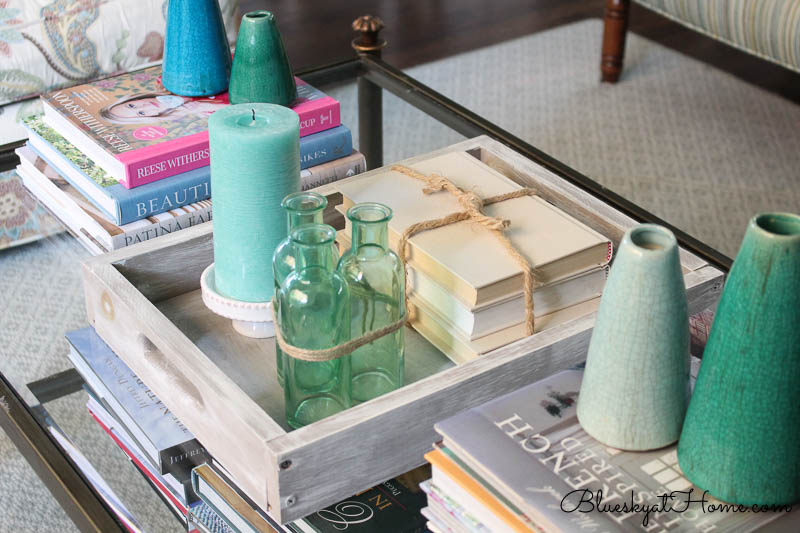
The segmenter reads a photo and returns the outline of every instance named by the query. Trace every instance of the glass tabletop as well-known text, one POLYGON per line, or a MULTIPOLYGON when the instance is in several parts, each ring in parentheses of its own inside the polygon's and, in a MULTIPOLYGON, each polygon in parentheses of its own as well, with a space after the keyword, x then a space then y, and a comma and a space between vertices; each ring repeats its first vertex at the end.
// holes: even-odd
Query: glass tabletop
MULTIPOLYGON (((145 531, 180 531, 187 527, 87 412, 88 395, 66 355, 69 349, 63 334, 87 325, 83 293, 81 262, 92 256, 70 233, 60 232, 34 242, 0 251, 0 317, 0 371, 4 379, 4 428, 30 444, 26 457, 35 464, 39 453, 47 461, 61 462, 68 455, 84 480, 91 484, 96 505, 125 507, 131 520, 145 531), (27 411, 36 424, 24 418, 27 411)), ((368 160, 381 157, 387 163, 441 148, 477 135, 487 134, 617 207, 637 220, 661 221, 640 207, 620 197, 525 142, 374 57, 365 57, 298 74, 341 102, 342 123, 352 128, 355 146, 372 146, 368 160), (371 109, 362 99, 361 108, 355 76, 359 74, 374 88, 383 87, 383 109, 369 118, 363 114, 371 109), (375 151, 376 128, 382 125, 382 155, 375 151)), ((13 449, 8 437, 0 437, 0 490, 8 518, 22 529, 74 531, 75 525, 59 507, 67 496, 51 499, 41 483, 13 449)), ((679 231, 682 244, 726 271, 731 260, 679 231)), ((56 492, 65 489, 52 479, 48 486, 56 492)), ((82 489, 73 484, 74 495, 82 489)), ((123 526, 116 518, 117 530, 123 526)))

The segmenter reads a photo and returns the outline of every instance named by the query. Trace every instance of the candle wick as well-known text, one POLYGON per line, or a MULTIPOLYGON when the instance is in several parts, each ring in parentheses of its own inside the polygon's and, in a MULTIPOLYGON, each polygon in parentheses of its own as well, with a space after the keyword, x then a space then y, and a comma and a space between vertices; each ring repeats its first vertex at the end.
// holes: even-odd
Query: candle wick
POLYGON ((255 121, 255 113, 254 109, 251 109, 252 113, 252 120, 255 121))

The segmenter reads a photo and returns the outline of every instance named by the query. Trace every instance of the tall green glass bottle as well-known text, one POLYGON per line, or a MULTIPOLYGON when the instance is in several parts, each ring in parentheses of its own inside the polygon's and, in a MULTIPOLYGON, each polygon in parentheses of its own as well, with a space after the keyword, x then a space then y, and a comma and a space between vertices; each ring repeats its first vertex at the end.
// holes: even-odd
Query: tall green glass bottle
MULTIPOLYGON (((350 339, 350 302, 348 285, 342 277, 333 267, 332 246, 336 233, 329 225, 309 224, 293 230, 290 237, 296 263, 295 268, 284 281, 278 293, 276 324, 287 343, 302 349, 324 349, 340 344, 350 339)), ((288 425, 296 429, 351 407, 351 376, 350 355, 323 362, 309 362, 283 354, 285 405, 288 425)))
MULTIPOLYGON (((327 205, 327 198, 315 192, 297 192, 288 195, 281 203, 287 214, 287 236, 277 247, 273 256, 273 277, 275 285, 275 293, 277 294, 282 283, 295 268, 296 262, 294 252, 291 245, 290 233, 295 229, 307 224, 321 224, 323 220, 323 212, 327 205)), ((276 365, 279 384, 283 387, 284 380, 282 359, 283 354, 276 342, 276 365)), ((338 251, 335 244, 331 244, 332 251, 330 269, 334 269, 338 260, 338 251)))
MULTIPOLYGON (((388 223, 392 216, 391 208, 377 203, 362 203, 348 209, 347 216, 352 225, 352 248, 344 253, 339 263, 338 269, 350 287, 351 335, 354 339, 368 332, 388 325, 400 319, 405 313, 405 281, 402 263, 398 257, 388 246, 388 223)), ((404 332, 402 328, 352 352, 352 390, 354 403, 363 402, 404 386, 404 332)))

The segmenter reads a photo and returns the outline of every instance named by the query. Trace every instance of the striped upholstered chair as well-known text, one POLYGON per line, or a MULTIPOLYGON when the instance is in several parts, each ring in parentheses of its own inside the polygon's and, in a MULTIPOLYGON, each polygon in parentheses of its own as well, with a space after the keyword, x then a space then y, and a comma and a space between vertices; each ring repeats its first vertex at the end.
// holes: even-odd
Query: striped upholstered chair
MULTIPOLYGON (((675 21, 749 53, 774 62, 792 70, 800 72, 800 0, 634 0, 639 4, 675 21)), ((602 50, 601 69, 603 81, 616 83, 622 71, 625 39, 630 0, 606 0, 604 31, 602 50)))

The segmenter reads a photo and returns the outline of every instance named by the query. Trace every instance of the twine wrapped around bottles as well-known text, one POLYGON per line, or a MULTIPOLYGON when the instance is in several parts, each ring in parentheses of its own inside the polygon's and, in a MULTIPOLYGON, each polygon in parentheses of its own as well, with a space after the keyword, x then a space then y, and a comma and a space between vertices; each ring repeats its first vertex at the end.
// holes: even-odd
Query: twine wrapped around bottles
MULTIPOLYGON (((481 212, 484 206, 520 197, 535 195, 535 189, 525 188, 483 199, 473 192, 463 190, 441 175, 427 175, 401 165, 394 165, 390 169, 404 175, 424 182, 423 194, 430 194, 444 190, 456 197, 465 210, 453 213, 440 218, 416 223, 406 228, 399 240, 397 254, 403 264, 406 280, 408 276, 406 258, 409 239, 418 233, 463 221, 473 221, 483 226, 493 233, 509 254, 523 271, 523 289, 526 319, 526 335, 534 334, 534 303, 533 296, 535 280, 535 269, 530 263, 514 246, 504 232, 511 225, 509 220, 489 216, 481 212)), ((410 287, 406 281, 405 306, 406 311, 400 319, 388 325, 332 347, 323 349, 304 349, 288 344, 283 337, 279 327, 275 327, 276 341, 283 352, 297 359, 313 362, 329 361, 343 356, 386 335, 396 332, 414 315, 412 305, 409 309, 410 287)), ((276 301, 273 299, 273 308, 277 310, 276 301)))

